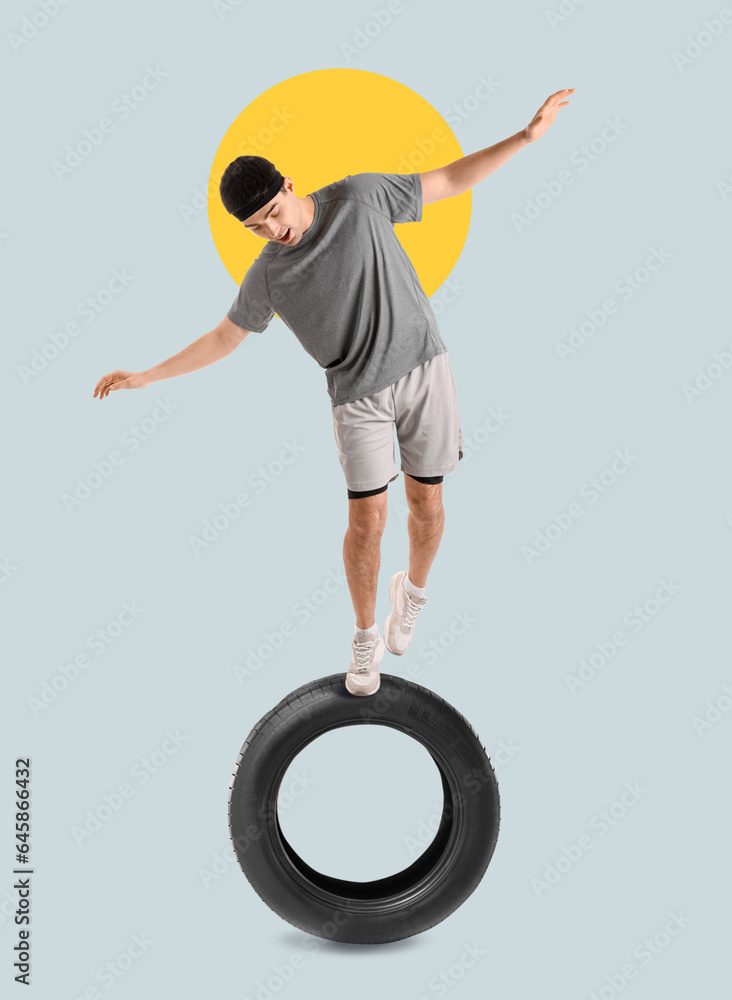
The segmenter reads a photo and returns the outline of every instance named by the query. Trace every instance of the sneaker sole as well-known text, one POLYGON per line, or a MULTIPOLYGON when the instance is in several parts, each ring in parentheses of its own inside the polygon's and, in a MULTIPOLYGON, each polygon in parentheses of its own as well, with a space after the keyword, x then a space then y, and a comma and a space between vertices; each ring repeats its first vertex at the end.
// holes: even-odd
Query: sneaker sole
POLYGON ((389 597, 392 604, 392 610, 387 617, 384 628, 384 642, 389 652, 395 655, 403 655, 406 650, 400 651, 396 649, 392 649, 388 642, 389 629, 392 617, 396 612, 397 584, 396 580, 400 573, 396 573, 392 578, 390 582, 389 597))
POLYGON ((349 685, 349 677, 347 673, 345 683, 346 690, 352 695, 357 696, 369 696, 374 694, 379 690, 380 684, 380 676, 376 680, 376 686, 372 688, 366 689, 365 687, 353 691, 349 685))

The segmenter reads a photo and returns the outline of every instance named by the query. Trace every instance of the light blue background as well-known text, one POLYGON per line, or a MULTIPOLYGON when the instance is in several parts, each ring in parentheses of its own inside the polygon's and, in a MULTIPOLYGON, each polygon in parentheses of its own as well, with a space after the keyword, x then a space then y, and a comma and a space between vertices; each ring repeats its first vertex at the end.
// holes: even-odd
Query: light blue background
MULTIPOLYGON (((4 364, 3 681, 2 977, 12 978, 13 760, 32 755, 33 995, 138 997, 336 997, 573 998, 616 996, 682 998, 718 990, 727 979, 731 735, 729 633, 732 484, 729 461, 732 374, 720 366, 692 401, 685 392, 731 343, 729 292, 732 161, 727 123, 732 31, 715 4, 566 2, 564 20, 551 25, 546 4, 409 3, 353 57, 342 51, 382 4, 241 4, 106 3, 72 0, 15 51, 10 36, 43 8, 33 3, 5 5, 3 16, 3 202, 0 211, 4 364), (523 129, 550 93, 578 88, 549 131, 473 189, 471 231, 451 278, 461 290, 452 302, 432 296, 458 388, 467 455, 443 486, 447 523, 410 655, 381 665, 434 689, 470 719, 495 762, 503 804, 497 851, 481 884, 459 910, 428 933, 376 949, 309 939, 266 907, 228 856, 227 786, 240 746, 254 723, 295 686, 348 667, 354 616, 341 566, 347 504, 323 373, 278 319, 217 365, 137 391, 91 398, 99 377, 119 367, 141 371, 172 355, 220 322, 237 292, 212 242, 205 211, 182 217, 205 189, 214 152, 230 123, 256 95, 290 75, 344 65, 388 75, 424 96, 446 119, 457 102, 473 108, 454 131, 466 155, 523 129), (51 166, 145 76, 148 64, 168 74, 74 171, 59 180, 51 166), (195 555, 188 540, 242 490, 253 500, 208 548, 195 555), (555 348, 610 296, 618 310, 565 362, 555 348), (125 461, 70 514, 62 499, 116 448, 125 461), (620 629, 628 642, 574 694, 565 679, 620 629), (91 662, 48 707, 34 714, 28 701, 85 650, 91 662), (73 831, 126 781, 133 793, 95 834, 78 843, 73 831), (81 330, 37 375, 22 377, 22 367, 74 318, 81 330), (76 308, 106 286, 115 268, 134 278, 91 323, 76 308), (586 833, 594 843, 551 889, 536 889, 536 880, 586 833), (575 501, 584 513, 530 562, 522 551, 575 501), (520 231, 513 219, 567 168, 574 180, 520 231), (617 449, 636 459, 593 504, 581 486, 610 467, 617 449), (125 952, 136 933, 153 942, 110 987, 96 971, 125 952), (234 670, 288 620, 294 631, 251 677, 234 670), (89 649, 86 637, 116 621, 125 601, 141 610, 101 654, 89 649), (603 837, 592 819, 619 799, 628 782, 644 791, 603 837), (670 256, 625 299, 614 285, 643 266, 653 247, 670 256), (647 962, 635 948, 663 930, 673 910, 688 922, 647 962), (679 59, 707 18, 721 25, 684 64, 679 59), (125 442, 133 426, 155 428, 134 452, 125 442), (302 451, 291 465, 273 466, 288 441, 302 451), (649 619, 635 632, 627 615, 648 601, 649 619), (652 604, 662 579, 679 588, 665 604, 652 604), (494 434, 480 429, 499 407, 509 416, 494 434), (269 465, 274 477, 261 493, 249 477, 269 465), (595 139, 595 158, 583 170, 575 152, 595 139), (488 98, 471 100, 483 77, 500 84, 488 98), (609 118, 624 126, 611 143, 598 140, 609 118), (139 761, 166 761, 143 781, 139 761), (440 652, 432 663, 422 654, 432 640, 440 652)), ((436 771, 412 740, 379 727, 363 727, 314 743, 292 770, 311 782, 281 818, 299 851, 355 878, 394 871, 414 858, 408 845, 435 813, 436 771), (366 843, 374 871, 357 871, 350 847, 366 843)), ((376 614, 383 631, 390 575, 408 564, 403 476, 391 484, 376 614)))

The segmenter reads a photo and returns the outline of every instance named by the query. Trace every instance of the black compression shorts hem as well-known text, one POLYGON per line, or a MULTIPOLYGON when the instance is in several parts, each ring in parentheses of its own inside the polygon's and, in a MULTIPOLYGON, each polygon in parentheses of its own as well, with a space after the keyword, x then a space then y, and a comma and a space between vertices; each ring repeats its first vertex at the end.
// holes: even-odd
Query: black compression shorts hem
POLYGON ((444 475, 433 476, 429 477, 425 477, 415 476, 406 472, 405 475, 409 475, 413 479, 419 482, 427 484, 437 484, 442 483, 444 479, 444 475))
POLYGON ((383 492, 388 488, 388 483, 383 486, 369 491, 354 491, 350 489, 347 489, 348 497, 350 499, 358 499, 378 494, 383 492))
MULTIPOLYGON (((371 496, 379 494, 383 492, 387 489, 389 484, 388 483, 383 486, 372 490, 364 491, 355 491, 348 488, 347 493, 349 499, 357 499, 371 496)), ((433 485, 442 483, 444 479, 444 475, 425 477, 416 476, 406 473, 404 474, 421 483, 433 485)))

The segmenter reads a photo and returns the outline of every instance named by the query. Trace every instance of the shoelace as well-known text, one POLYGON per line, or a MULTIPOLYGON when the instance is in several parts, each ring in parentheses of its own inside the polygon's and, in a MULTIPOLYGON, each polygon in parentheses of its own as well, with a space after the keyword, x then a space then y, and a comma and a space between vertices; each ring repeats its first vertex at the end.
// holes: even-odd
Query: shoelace
POLYGON ((404 622, 402 623, 402 627, 408 629, 413 628, 417 613, 421 610, 422 605, 415 603, 412 599, 410 594, 405 591, 406 599, 406 608, 404 614, 404 622))
POLYGON ((357 666, 353 672, 358 673, 368 672, 371 665, 371 660, 370 653, 375 640, 360 642, 354 640, 355 651, 355 655, 357 666))

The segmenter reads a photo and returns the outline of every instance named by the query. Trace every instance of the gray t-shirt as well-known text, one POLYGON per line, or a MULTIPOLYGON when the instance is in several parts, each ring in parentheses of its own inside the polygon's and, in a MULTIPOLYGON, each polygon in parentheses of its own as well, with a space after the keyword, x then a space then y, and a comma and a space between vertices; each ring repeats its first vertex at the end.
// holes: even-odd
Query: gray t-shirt
POLYGON ((238 294, 227 315, 237 325, 251 332, 264 333, 275 311, 326 373, 327 387, 333 407, 379 392, 428 360, 447 351, 433 311, 412 264, 395 233, 393 225, 422 219, 422 188, 419 174, 360 173, 343 178, 311 193, 315 206, 314 219, 297 244, 290 247, 269 240, 245 274, 238 294))

